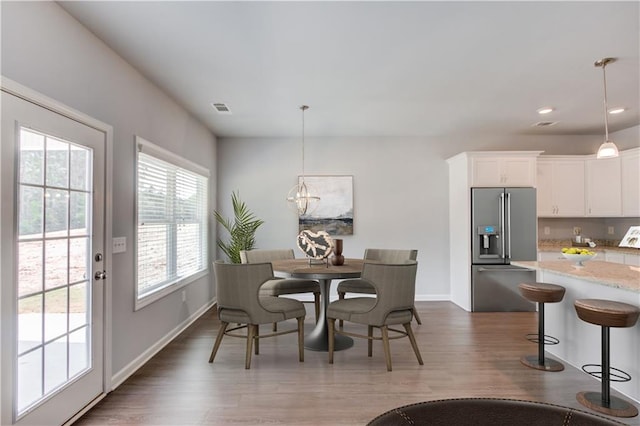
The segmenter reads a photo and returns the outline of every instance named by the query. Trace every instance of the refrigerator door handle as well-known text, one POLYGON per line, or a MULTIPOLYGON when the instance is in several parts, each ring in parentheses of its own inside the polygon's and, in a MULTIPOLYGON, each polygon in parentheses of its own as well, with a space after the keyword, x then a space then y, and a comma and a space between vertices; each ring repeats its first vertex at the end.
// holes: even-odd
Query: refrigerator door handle
POLYGON ((501 192, 500 197, 500 211, 499 218, 500 224, 499 222, 500 232, 500 243, 501 245, 500 258, 505 259, 505 234, 504 229, 505 225, 504 220, 505 222, 505 194, 501 192))
POLYGON ((511 198, 508 192, 505 194, 506 200, 506 220, 505 218, 507 228, 506 241, 507 250, 505 256, 507 259, 511 258, 511 198))

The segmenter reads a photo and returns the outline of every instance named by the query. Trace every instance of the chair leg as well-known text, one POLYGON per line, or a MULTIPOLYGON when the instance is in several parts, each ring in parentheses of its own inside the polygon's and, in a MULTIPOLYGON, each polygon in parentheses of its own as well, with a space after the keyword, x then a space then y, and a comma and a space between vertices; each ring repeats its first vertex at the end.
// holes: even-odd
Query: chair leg
POLYGON ((387 368, 388 371, 392 371, 391 358, 390 348, 389 341, 388 329, 386 325, 381 326, 382 337, 383 347, 387 368))
POLYGON ((299 356, 299 360, 300 362, 304 362, 304 317, 299 317, 297 318, 298 324, 298 342, 299 356))
POLYGON ((369 325, 368 328, 368 357, 372 357, 373 337, 373 326, 369 325))
MULTIPOLYGON (((338 299, 341 300, 345 299, 345 292, 338 292, 338 299)), ((344 324, 343 320, 339 320, 339 327, 342 328, 343 328, 344 324)))
POLYGON ((335 331, 335 324, 336 318, 328 318, 328 348, 329 364, 333 364, 334 359, 335 331))
POLYGON ((423 361, 414 335, 411 326, 410 321, 409 323, 403 324, 408 336, 415 354, 417 358, 420 365, 423 365, 423 361))
POLYGON ((422 322, 415 305, 413 307, 413 315, 415 319, 418 324, 418 325, 422 325, 422 322))
POLYGON ((221 323, 211 354, 208 362, 211 363, 213 362, 218 350, 221 343, 222 339, 229 324, 228 322, 221 321, 221 323))
POLYGON ((316 325, 318 321, 320 316, 320 293, 318 292, 314 292, 314 301, 315 311, 315 315, 316 325))
POLYGON ((252 324, 247 324, 247 333, 246 352, 245 369, 250 369, 251 360, 252 352, 252 348, 254 337, 255 329, 256 325, 252 324))
POLYGON ((254 343, 255 351, 254 350, 255 355, 259 355, 259 325, 256 324, 255 327, 254 339, 254 343))

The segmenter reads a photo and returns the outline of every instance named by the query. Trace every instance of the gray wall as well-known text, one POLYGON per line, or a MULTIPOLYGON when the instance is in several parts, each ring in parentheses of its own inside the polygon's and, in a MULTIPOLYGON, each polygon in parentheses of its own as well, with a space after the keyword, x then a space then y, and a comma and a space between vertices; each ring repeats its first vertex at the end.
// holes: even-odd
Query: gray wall
POLYGON ((114 130, 113 153, 113 235, 127 237, 128 252, 114 255, 111 267, 113 306, 113 345, 112 370, 115 375, 213 298, 212 276, 205 277, 187 286, 187 303, 182 302, 180 292, 174 293, 138 311, 134 311, 134 259, 132 249, 134 245, 134 135, 139 135, 179 155, 210 169, 212 175, 210 189, 211 211, 215 200, 216 140, 209 130, 198 122, 179 105, 141 75, 53 2, 6 2, 2 1, 2 75, 113 126, 114 130))

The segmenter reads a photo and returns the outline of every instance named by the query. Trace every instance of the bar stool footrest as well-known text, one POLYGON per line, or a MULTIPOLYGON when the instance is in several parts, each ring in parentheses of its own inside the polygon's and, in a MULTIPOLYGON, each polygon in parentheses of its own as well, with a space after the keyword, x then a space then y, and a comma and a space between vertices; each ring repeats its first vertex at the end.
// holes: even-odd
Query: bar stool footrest
MULTIPOLYGON (((545 334, 543 337, 543 341, 544 345, 555 345, 559 344, 559 340, 557 338, 545 334)), ((530 333, 526 335, 526 339, 534 343, 539 343, 539 335, 536 333, 530 333)))
MULTIPOLYGON (((627 382, 631 380, 631 376, 627 373, 619 369, 610 366, 609 380, 612 382, 627 382)), ((590 375, 599 379, 602 379, 602 364, 586 364, 581 367, 584 372, 590 375), (597 370, 592 369, 597 367, 597 370)))

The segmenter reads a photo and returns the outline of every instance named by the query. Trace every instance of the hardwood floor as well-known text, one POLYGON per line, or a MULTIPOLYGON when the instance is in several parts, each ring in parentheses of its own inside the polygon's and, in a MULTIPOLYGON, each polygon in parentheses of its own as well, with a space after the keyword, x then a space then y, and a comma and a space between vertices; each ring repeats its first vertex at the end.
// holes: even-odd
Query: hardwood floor
MULTIPOLYGON (((548 402, 588 411, 576 401, 575 394, 582 390, 599 390, 600 382, 568 364, 563 372, 543 372, 525 367, 518 361, 522 354, 536 353, 536 345, 527 341, 524 334, 537 331, 536 313, 468 313, 449 302, 416 302, 423 325, 412 323, 425 365, 419 366, 407 338, 391 341, 393 372, 387 372, 381 342, 374 342, 373 358, 368 358, 366 340, 357 338, 353 348, 335 353, 334 365, 328 365, 327 353, 306 350, 304 363, 298 363, 295 333, 260 341, 260 355, 253 357, 251 370, 244 370, 244 339, 225 337, 213 365, 207 362, 219 324, 214 311, 208 312, 125 382, 75 423, 79 426, 101 425, 218 425, 241 424, 324 425, 363 425, 381 413, 398 406, 435 399, 465 397, 499 397, 548 402)), ((313 313, 306 318, 306 331, 312 330, 313 313)), ((640 426, 640 418, 616 420, 640 426)), ((348 322, 345 327, 367 333, 348 322)), ((294 319, 283 326, 296 327, 294 319)), ((613 390, 611 395, 622 396, 613 390)))

